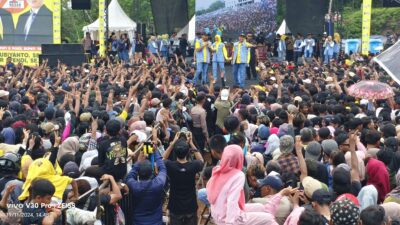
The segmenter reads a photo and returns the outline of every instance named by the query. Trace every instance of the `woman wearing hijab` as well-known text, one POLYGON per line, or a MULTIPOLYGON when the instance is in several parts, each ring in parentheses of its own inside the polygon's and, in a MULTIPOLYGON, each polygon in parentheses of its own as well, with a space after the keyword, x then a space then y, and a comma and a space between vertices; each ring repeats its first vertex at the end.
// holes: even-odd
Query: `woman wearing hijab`
POLYGON ((368 180, 367 184, 370 185, 370 184, 374 185, 378 192, 378 202, 380 203, 384 201, 386 194, 390 192, 389 174, 384 163, 378 160, 371 158, 368 162, 366 169, 367 170, 368 180))
POLYGON ((57 159, 59 162, 63 155, 70 154, 75 155, 75 153, 79 151, 79 141, 77 137, 70 137, 66 139, 63 141, 58 152, 57 157, 57 159))
POLYGON ((225 77, 224 79, 225 70, 224 66, 225 60, 229 60, 228 56, 227 55, 227 51, 224 43, 221 42, 221 36, 216 34, 215 38, 215 42, 212 46, 211 49, 213 52, 212 65, 213 77, 214 81, 212 82, 216 83, 218 76, 217 77, 218 71, 218 66, 220 71, 221 75, 222 86, 225 86, 225 77))
POLYGON ((361 211, 369 206, 378 204, 377 203, 378 197, 378 193, 376 188, 372 185, 367 185, 361 189, 357 197, 358 200, 360 204, 360 209, 361 211))
MULTIPOLYGON (((282 192, 273 197, 268 204, 264 205, 260 204, 245 204, 245 197, 243 188, 245 181, 245 176, 242 172, 243 162, 244 159, 242 149, 239 145, 230 145, 225 148, 219 165, 213 169, 212 176, 207 185, 206 189, 209 202, 210 202, 212 215, 217 225, 226 225, 228 224, 243 225, 249 224, 254 225, 275 225, 279 224, 275 220, 274 215, 279 205, 279 202, 282 197, 282 192)), ((284 192, 288 192, 286 188, 284 192)))

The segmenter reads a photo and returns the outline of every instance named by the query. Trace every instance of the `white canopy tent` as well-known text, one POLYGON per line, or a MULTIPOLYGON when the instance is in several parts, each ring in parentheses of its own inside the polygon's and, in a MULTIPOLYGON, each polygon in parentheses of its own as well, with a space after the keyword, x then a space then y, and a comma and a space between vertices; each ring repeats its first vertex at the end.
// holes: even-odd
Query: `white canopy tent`
POLYGON ((188 41, 192 43, 195 39, 195 18, 196 16, 194 15, 186 26, 180 30, 177 34, 178 37, 181 37, 182 34, 187 34, 188 36, 188 41))
POLYGON ((288 27, 285 20, 283 20, 277 32, 275 33, 278 34, 282 35, 286 34, 291 33, 291 32, 288 27))
MULTIPOLYGON (((128 33, 130 39, 132 39, 136 30, 137 25, 134 21, 129 18, 121 7, 117 0, 112 0, 109 5, 108 8, 109 28, 109 32, 115 32, 118 36, 123 33, 128 33)), ((98 35, 99 25, 99 19, 96 20, 96 21, 89 25, 83 27, 82 31, 86 32, 90 32, 91 36, 93 40, 98 40, 99 34, 98 35)))

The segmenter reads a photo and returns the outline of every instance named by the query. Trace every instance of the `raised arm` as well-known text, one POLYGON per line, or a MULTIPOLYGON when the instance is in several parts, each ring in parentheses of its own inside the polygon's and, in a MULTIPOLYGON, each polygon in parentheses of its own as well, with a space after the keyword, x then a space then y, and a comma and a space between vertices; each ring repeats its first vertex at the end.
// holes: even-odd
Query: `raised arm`
POLYGON ((360 181, 360 176, 358 164, 358 157, 356 153, 356 152, 357 134, 355 133, 350 133, 349 137, 349 141, 351 156, 351 180, 354 181, 360 181))
POLYGON ((302 150, 303 145, 302 144, 301 138, 300 136, 296 136, 295 145, 296 152, 298 159, 298 161, 300 169, 300 181, 302 182, 303 180, 308 174, 306 163, 303 155, 302 150))

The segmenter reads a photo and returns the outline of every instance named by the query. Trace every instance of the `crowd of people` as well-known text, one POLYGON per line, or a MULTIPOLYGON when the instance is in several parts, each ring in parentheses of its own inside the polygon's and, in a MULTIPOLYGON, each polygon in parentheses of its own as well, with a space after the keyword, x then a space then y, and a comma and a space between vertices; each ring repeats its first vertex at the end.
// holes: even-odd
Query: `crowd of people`
POLYGON ((144 224, 197 224, 200 220, 198 210, 209 214, 210 222, 219 225, 231 224, 340 225, 379 225, 400 223, 400 153, 399 149, 400 127, 400 90, 397 84, 367 56, 349 56, 329 59, 327 63, 317 56, 308 60, 300 52, 297 63, 285 60, 274 62, 265 54, 262 58, 259 50, 266 47, 250 34, 243 34, 233 46, 233 54, 227 54, 219 38, 213 44, 206 34, 196 40, 196 64, 202 66, 212 62, 211 53, 220 54, 221 60, 231 61, 235 69, 235 85, 222 84, 206 69, 200 71, 183 57, 176 54, 166 57, 160 54, 156 38, 150 38, 148 44, 138 48, 145 54, 131 54, 129 59, 108 57, 102 59, 95 57, 91 63, 78 66, 70 66, 59 63, 57 67, 50 67, 45 60, 41 66, 29 68, 20 64, 15 65, 10 57, 0 71, 0 224, 144 224), (381 80, 393 86, 394 97, 381 100, 362 99, 351 96, 348 90, 349 86, 361 80, 381 80), (255 58, 257 85, 248 86, 243 83, 245 68, 255 58), (202 82, 195 81, 202 72, 202 82), (129 208, 121 202, 130 201, 129 208))
POLYGON ((233 34, 238 34, 238 33, 251 31, 257 33, 262 32, 269 33, 275 31, 276 27, 276 1, 261 1, 263 2, 254 3, 241 6, 236 6, 232 8, 225 8, 209 13, 202 15, 196 16, 196 30, 200 31, 204 31, 206 28, 211 29, 215 26, 223 28, 224 33, 233 34))

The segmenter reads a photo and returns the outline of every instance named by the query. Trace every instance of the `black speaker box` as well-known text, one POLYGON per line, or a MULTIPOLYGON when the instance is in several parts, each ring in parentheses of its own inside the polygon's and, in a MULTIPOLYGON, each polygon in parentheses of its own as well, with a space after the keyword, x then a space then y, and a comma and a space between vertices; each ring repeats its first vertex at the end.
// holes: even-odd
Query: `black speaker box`
POLYGON ((328 5, 329 1, 313 0, 286 0, 286 14, 285 18, 289 28, 293 34, 300 33, 304 35, 308 33, 319 34, 323 33, 325 21, 324 22, 325 15, 328 11, 328 5))
POLYGON ((88 62, 89 56, 89 54, 80 53, 78 54, 40 54, 39 57, 39 62, 41 65, 44 59, 48 59, 48 66, 52 67, 56 67, 58 64, 58 60, 59 60, 63 63, 69 66, 78 66, 85 62, 88 62))
POLYGON ((77 10, 89 10, 91 7, 91 0, 71 0, 72 2, 72 9, 77 10))
POLYGON ((74 54, 83 53, 83 46, 80 44, 42 44, 42 54, 74 54))

